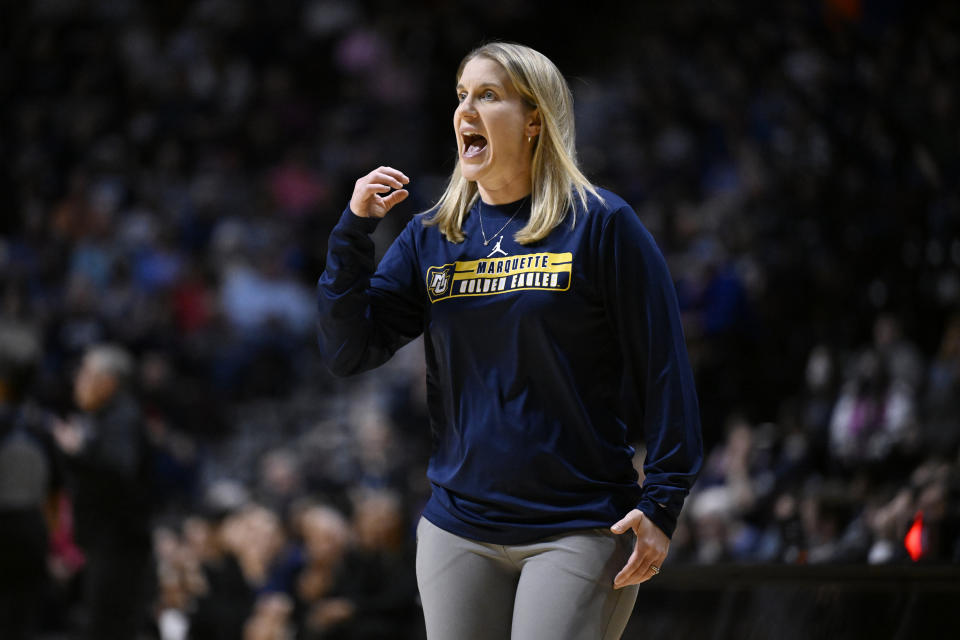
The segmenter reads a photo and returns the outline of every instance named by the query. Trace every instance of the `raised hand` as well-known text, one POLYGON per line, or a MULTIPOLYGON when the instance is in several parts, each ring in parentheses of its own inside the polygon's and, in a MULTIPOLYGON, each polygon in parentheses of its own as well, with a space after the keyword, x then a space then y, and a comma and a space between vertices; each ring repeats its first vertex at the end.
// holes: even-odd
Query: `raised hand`
POLYGON ((381 166, 356 181, 354 190, 350 203, 350 209, 356 216, 382 218, 391 208, 408 197, 409 193, 403 186, 409 183, 409 178, 400 171, 391 167, 381 166), (389 195, 381 195, 392 191, 389 195))

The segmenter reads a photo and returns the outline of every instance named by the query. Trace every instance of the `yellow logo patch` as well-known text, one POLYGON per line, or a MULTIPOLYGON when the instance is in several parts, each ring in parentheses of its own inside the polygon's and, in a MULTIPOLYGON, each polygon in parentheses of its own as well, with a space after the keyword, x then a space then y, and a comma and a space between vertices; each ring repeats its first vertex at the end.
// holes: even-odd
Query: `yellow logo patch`
POLYGON ((572 252, 554 253, 545 252, 524 255, 463 261, 428 268, 426 280, 427 290, 432 303, 454 297, 493 295, 522 290, 540 290, 565 291, 569 289, 572 269, 572 252))

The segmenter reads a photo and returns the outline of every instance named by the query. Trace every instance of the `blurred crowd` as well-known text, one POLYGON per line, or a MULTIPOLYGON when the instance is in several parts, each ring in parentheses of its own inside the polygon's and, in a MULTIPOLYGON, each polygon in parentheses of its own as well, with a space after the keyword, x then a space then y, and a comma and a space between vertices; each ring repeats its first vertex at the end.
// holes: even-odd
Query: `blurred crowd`
POLYGON ((407 2, 401 10, 377 1, 307 0, 273 3, 44 0, 4 8, 0 62, 3 215, 0 221, 0 535, 0 618, 17 609, 8 586, 21 577, 48 634, 67 633, 90 619, 89 578, 97 554, 77 539, 76 437, 86 425, 75 383, 86 353, 107 342, 130 356, 129 389, 143 439, 136 463, 150 497, 151 571, 141 626, 160 638, 417 638, 422 632, 412 571, 413 527, 429 491, 422 346, 413 342, 380 370, 342 381, 327 375, 314 350, 314 285, 323 268, 327 234, 345 206, 355 178, 382 163, 411 175, 411 200, 383 222, 375 235, 380 253, 411 215, 431 206, 453 164, 453 76, 461 56, 484 39, 498 37, 539 47, 568 75, 576 100, 579 153, 588 177, 626 197, 657 239, 676 279, 702 410, 708 461, 684 512, 667 562, 819 563, 960 562, 960 124, 955 70, 960 62, 960 11, 954 2, 792 0, 748 9, 722 3, 657 3, 627 12, 601 2, 589 16, 564 16, 531 3, 407 2), (11 540, 44 538, 34 566, 11 540))

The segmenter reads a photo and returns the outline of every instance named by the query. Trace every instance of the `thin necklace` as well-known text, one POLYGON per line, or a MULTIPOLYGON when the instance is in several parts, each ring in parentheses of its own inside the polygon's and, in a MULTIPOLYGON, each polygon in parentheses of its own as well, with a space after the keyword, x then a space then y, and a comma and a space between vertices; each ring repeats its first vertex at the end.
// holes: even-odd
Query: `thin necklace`
POLYGON ((512 216, 507 221, 491 238, 487 239, 483 228, 482 211, 482 199, 478 199, 478 206, 477 206, 484 246, 488 246, 489 242, 497 238, 504 230, 508 224, 512 221, 522 208, 526 200, 525 196, 521 201, 519 206, 512 216))

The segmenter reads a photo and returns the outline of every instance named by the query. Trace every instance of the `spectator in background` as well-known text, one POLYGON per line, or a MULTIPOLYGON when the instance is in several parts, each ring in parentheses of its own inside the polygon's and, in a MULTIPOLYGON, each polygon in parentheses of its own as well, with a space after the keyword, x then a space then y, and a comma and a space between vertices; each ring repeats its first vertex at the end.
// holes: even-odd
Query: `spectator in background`
MULTIPOLYGON (((202 556, 199 549, 191 547, 171 523, 157 528, 154 532, 154 553, 157 563, 157 596, 155 603, 156 627, 161 640, 184 640, 189 630, 189 620, 188 613, 194 605, 194 597, 202 592, 206 587, 201 567, 202 556)), ((197 519, 188 519, 183 528, 188 529, 196 525, 197 519)), ((207 530, 203 522, 201 535, 206 538, 207 530)))
POLYGON ((810 441, 813 455, 819 462, 827 459, 830 424, 836 392, 835 358, 829 347, 822 343, 815 346, 809 354, 805 369, 805 389, 801 403, 799 420, 805 433, 810 441))
POLYGON ((960 312, 951 318, 944 330, 936 356, 930 367, 927 391, 924 401, 924 427, 922 437, 926 450, 937 451, 950 455, 955 455, 960 445, 960 312))
MULTIPOLYGON (((294 518, 293 526, 299 538, 298 543, 288 547, 273 565, 270 576, 261 591, 247 628, 252 637, 269 637, 280 628, 293 627, 299 638, 353 638, 350 623, 359 610, 349 596, 355 594, 348 589, 358 579, 349 563, 351 540, 351 532, 349 522, 340 511, 327 505, 309 504, 301 506, 294 518)), ((381 575, 380 581, 390 580, 388 575, 381 575)))
POLYGON ((289 514, 294 502, 303 495, 303 480, 301 472, 301 458, 292 450, 284 448, 278 448, 266 452, 259 462, 259 471, 256 492, 258 501, 275 513, 285 517, 289 514))
POLYGON ((325 506, 305 507, 300 519, 304 542, 304 548, 286 556, 275 569, 272 581, 258 600, 254 613, 246 628, 250 638, 267 639, 293 624, 302 638, 332 640, 376 640, 382 638, 412 638, 422 634, 422 625, 415 600, 417 592, 412 550, 408 545, 405 533, 407 526, 401 499, 390 491, 363 489, 355 496, 352 528, 338 511, 325 506), (297 602, 295 620, 291 604, 297 602))
POLYGON ((41 604, 48 581, 47 561, 49 532, 48 522, 55 518, 61 481, 59 464, 47 431, 41 427, 46 417, 22 405, 22 394, 39 353, 39 344, 31 332, 15 332, 15 344, 10 342, 12 327, 2 322, 0 343, 0 639, 17 640, 33 638, 38 626, 41 604))
POLYGON ((296 579, 294 594, 297 605, 297 622, 303 638, 321 638, 331 628, 350 618, 354 610, 349 602, 334 596, 344 575, 344 563, 350 539, 349 523, 338 511, 326 506, 315 506, 305 509, 300 519, 305 551, 304 564, 296 579))
POLYGON ((353 413, 351 426, 355 433, 357 448, 358 477, 355 482, 359 485, 375 489, 395 487, 401 482, 406 462, 403 455, 404 450, 397 436, 395 427, 386 412, 375 406, 366 405, 353 413))
POLYGON ((746 287, 739 273, 719 242, 704 239, 696 242, 688 252, 686 270, 677 280, 678 300, 684 323, 685 338, 691 343, 703 391, 699 397, 703 413, 712 424, 705 425, 705 434, 720 433, 721 419, 736 407, 743 389, 754 382, 755 373, 750 366, 752 353, 758 334, 756 323, 746 287))
POLYGON ((913 559, 927 562, 955 563, 960 562, 960 511, 957 507, 957 494, 960 487, 957 465, 939 455, 935 455, 926 460, 913 471, 910 481, 913 492, 913 526, 918 528, 920 546, 911 550, 918 555, 913 559))
POLYGON ((881 462, 893 453, 895 448, 901 447, 914 440, 915 423, 915 404, 913 388, 901 378, 896 378, 878 351, 870 349, 859 354, 854 361, 836 404, 831 418, 830 433, 831 453, 835 459, 846 465, 881 462))
POLYGON ((346 640, 376 640, 387 637, 410 638, 418 627, 422 628, 416 606, 417 589, 412 549, 407 543, 406 531, 407 524, 399 497, 386 490, 359 491, 354 501, 352 527, 355 543, 346 556, 344 577, 335 594, 351 614, 324 636, 346 640))
POLYGON ((135 638, 145 618, 151 565, 150 518, 151 514, 150 459, 139 407, 129 387, 135 366, 132 357, 119 346, 103 344, 91 347, 85 353, 73 387, 76 404, 83 414, 55 425, 53 432, 57 444, 66 457, 74 502, 77 539, 87 559, 84 582, 84 601, 87 620, 83 637, 92 639, 115 638, 135 638))
POLYGON ((257 600, 253 614, 244 626, 243 640, 286 640, 294 636, 295 630, 291 618, 293 607, 291 599, 284 594, 275 592, 264 595, 257 600))
POLYGON ((206 518, 194 519, 190 526, 192 530, 188 534, 188 543, 193 542, 201 564, 202 585, 191 595, 195 597, 189 621, 189 639, 194 640, 233 640, 242 636, 244 625, 252 610, 255 595, 254 590, 243 571, 238 547, 246 543, 241 513, 238 507, 219 506, 206 518))

